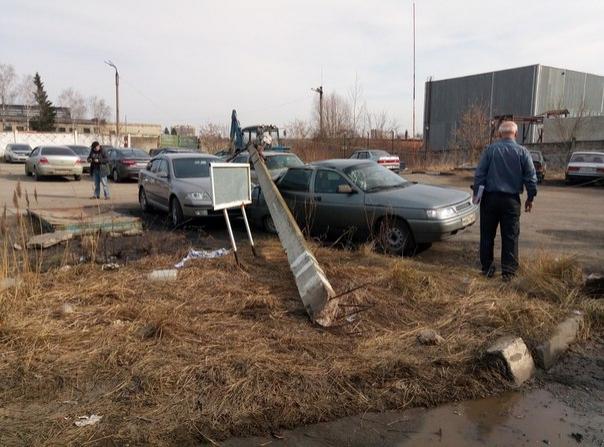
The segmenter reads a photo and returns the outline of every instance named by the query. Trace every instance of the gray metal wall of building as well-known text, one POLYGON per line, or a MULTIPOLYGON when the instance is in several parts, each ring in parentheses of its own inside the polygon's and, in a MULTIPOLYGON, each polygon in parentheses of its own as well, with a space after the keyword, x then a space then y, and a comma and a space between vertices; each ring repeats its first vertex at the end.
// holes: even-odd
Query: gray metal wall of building
POLYGON ((490 117, 502 114, 531 115, 537 70, 537 65, 437 81, 427 82, 426 87, 424 118, 424 133, 429 150, 443 150, 448 148, 452 142, 452 137, 462 115, 474 104, 483 106, 490 117))
MULTIPOLYGON (((490 117, 501 115, 533 116, 557 109, 569 109, 570 116, 585 115, 604 115, 604 77, 570 70, 538 65, 523 67, 431 82, 426 83, 424 118, 424 135, 429 150, 444 150, 450 147, 454 131, 462 115, 473 104, 483 105, 490 117)), ((533 142, 537 140, 537 129, 531 128, 526 142, 533 142)), ((524 135, 522 126, 519 130, 519 136, 524 135)))

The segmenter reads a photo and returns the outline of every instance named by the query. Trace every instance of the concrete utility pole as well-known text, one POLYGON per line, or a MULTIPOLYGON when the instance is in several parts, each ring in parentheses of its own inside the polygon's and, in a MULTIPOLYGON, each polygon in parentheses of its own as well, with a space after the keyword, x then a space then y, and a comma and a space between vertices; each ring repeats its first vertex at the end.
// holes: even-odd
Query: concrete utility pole
POLYGON ((415 9, 415 0, 413 3, 413 122, 412 129, 413 131, 412 138, 415 138, 416 134, 416 42, 415 38, 416 34, 415 9))
POLYGON ((119 125, 119 75, 118 70, 114 63, 113 63, 109 60, 110 61, 105 61, 106 64, 115 69, 115 74, 116 96, 116 139, 119 141, 120 130, 119 125))
POLYGON ((319 94, 320 108, 319 112, 320 116, 320 125, 319 136, 323 138, 323 87, 322 85, 317 88, 314 88, 310 90, 317 92, 319 94))

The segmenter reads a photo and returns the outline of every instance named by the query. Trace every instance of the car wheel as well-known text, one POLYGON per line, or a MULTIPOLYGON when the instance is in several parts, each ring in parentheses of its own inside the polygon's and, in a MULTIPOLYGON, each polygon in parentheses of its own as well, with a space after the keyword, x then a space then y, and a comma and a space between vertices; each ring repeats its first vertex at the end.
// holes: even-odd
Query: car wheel
POLYGON ((35 165, 33 169, 33 174, 35 178, 36 181, 40 181, 41 180, 41 176, 38 173, 37 168, 35 165))
POLYGON ((81 175, 74 175, 74 180, 76 181, 80 181, 81 179, 81 175))
POLYGON ((401 219, 391 217, 387 217, 381 220, 378 228, 379 232, 378 237, 379 244, 383 251, 392 255, 413 255, 416 249, 416 245, 411 231, 406 222, 401 219))
POLYGON ((139 190, 139 203, 140 207, 143 212, 146 212, 150 211, 150 206, 148 202, 144 188, 141 187, 139 190))
POLYGON ((112 173, 112 179, 115 183, 119 183, 120 179, 117 170, 114 169, 112 173))
POLYGON ((263 226, 265 231, 272 234, 277 234, 277 230, 271 215, 269 214, 263 218, 263 226))
POLYGON ((170 202, 170 214, 172 223, 174 227, 178 227, 183 224, 184 218, 183 212, 179 202, 177 198, 173 197, 170 202))

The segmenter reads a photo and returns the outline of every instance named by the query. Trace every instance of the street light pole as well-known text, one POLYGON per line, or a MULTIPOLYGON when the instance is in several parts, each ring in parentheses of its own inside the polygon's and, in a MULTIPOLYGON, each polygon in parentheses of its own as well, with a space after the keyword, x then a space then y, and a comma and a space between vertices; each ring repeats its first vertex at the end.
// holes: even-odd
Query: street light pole
POLYGON ((115 75, 116 97, 116 133, 117 145, 120 142, 119 137, 120 133, 119 118, 119 74, 116 65, 110 61, 104 61, 107 65, 115 69, 115 75))

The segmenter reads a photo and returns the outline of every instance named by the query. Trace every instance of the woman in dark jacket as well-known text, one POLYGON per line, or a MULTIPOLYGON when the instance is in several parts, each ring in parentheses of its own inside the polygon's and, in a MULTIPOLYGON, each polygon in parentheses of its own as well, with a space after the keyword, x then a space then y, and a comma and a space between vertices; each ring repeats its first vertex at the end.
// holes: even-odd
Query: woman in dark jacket
POLYGON ((100 199, 100 186, 102 185, 105 199, 108 200, 110 196, 108 185, 107 177, 109 173, 107 154, 97 140, 91 144, 91 150, 87 160, 91 163, 90 172, 94 182, 94 194, 92 198, 100 199))

